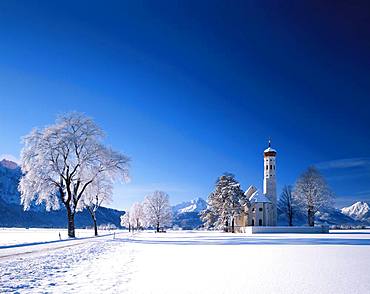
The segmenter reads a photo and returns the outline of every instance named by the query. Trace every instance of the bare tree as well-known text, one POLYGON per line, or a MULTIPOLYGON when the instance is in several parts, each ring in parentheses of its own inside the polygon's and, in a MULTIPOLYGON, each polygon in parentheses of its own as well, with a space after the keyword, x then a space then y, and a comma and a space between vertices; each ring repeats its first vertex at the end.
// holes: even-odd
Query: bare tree
POLYGON ((308 224, 310 226, 314 226, 314 217, 316 212, 320 210, 325 208, 329 208, 333 206, 333 194, 322 175, 318 171, 315 167, 309 167, 298 179, 295 186, 294 192, 294 196, 298 201, 301 206, 307 212, 308 224))
POLYGON ((75 237, 75 226, 74 221, 75 213, 83 207, 80 203, 85 191, 101 173, 112 179, 127 179, 129 158, 126 156, 107 147, 102 144, 103 132, 91 119, 82 114, 76 113, 69 113, 58 118, 55 124, 48 126, 41 130, 35 129, 28 135, 23 138, 24 146, 21 153, 21 165, 23 176, 20 181, 19 188, 21 195, 21 201, 25 210, 29 209, 30 205, 34 200, 38 204, 45 203, 47 210, 60 208, 60 201, 66 208, 68 220, 68 237, 75 237))
POLYGON ((144 214, 143 205, 140 203, 137 202, 133 204, 130 210, 130 214, 131 222, 136 229, 137 230, 138 230, 143 226, 144 222, 144 214))
POLYGON ((160 227, 167 226, 171 225, 172 221, 172 214, 171 207, 169 201, 169 196, 165 192, 161 191, 156 191, 151 195, 147 196, 144 201, 144 211, 146 220, 148 225, 155 227, 157 232, 159 232, 160 227))
POLYGON ((113 185, 112 181, 108 178, 102 173, 100 173, 91 184, 87 187, 83 197, 83 205, 88 211, 92 219, 94 228, 94 232, 95 236, 98 236, 98 229, 97 224, 96 213, 98 209, 102 203, 109 204, 112 199, 113 189, 113 185))
POLYGON ((120 217, 121 222, 121 226, 123 226, 127 228, 128 228, 129 232, 131 232, 131 222, 130 213, 127 211, 125 214, 120 217))
POLYGON ((295 202, 292 191, 292 186, 288 185, 284 186, 283 191, 279 199, 278 205, 279 209, 279 210, 283 212, 287 218, 289 226, 293 226, 293 217, 296 209, 295 202))

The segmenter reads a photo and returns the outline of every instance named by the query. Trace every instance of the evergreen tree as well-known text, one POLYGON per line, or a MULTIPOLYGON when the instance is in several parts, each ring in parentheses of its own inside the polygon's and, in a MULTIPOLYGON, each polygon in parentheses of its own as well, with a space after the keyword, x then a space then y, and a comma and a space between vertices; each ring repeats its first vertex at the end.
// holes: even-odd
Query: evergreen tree
POLYGON ((240 187, 240 183, 236 180, 234 175, 229 173, 225 173, 216 180, 215 190, 209 195, 208 200, 209 207, 202 214, 202 220, 206 222, 206 226, 213 226, 217 228, 223 227, 228 232, 231 225, 231 231, 235 232, 235 217, 239 215, 242 211, 243 205, 248 201, 245 196, 244 193, 240 187))

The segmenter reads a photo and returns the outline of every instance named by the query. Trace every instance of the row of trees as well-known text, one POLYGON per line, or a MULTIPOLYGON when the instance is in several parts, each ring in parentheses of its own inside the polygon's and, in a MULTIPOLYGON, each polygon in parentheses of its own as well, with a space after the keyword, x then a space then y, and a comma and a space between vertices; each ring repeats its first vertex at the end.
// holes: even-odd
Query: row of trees
MULTIPOLYGON (((21 153, 21 167, 23 175, 18 186, 21 196, 21 202, 26 210, 30 208, 31 204, 44 204, 47 210, 60 208, 60 204, 64 205, 67 213, 68 227, 68 237, 75 237, 75 226, 74 222, 75 214, 85 208, 89 211, 97 235, 97 229, 96 212, 103 202, 107 203, 111 200, 113 183, 118 180, 128 181, 129 163, 130 159, 125 155, 111 149, 103 144, 104 132, 88 117, 79 113, 70 113, 59 117, 54 124, 41 129, 35 129, 28 135, 23 138, 24 146, 21 153)), ((279 202, 279 207, 287 216, 289 225, 293 225, 293 215, 301 210, 306 212, 309 226, 313 226, 315 213, 321 209, 332 205, 332 193, 324 179, 315 168, 311 167, 299 177, 294 188, 287 186, 284 190, 279 202)), ((209 207, 202 213, 201 217, 207 227, 230 227, 233 232, 235 217, 241 213, 243 205, 248 202, 238 182, 232 174, 226 173, 217 180, 215 190, 210 194, 208 199, 209 207)), ((142 204, 138 203, 134 204, 129 213, 125 216, 123 221, 130 227, 151 226, 157 229, 170 224, 172 218, 168 195, 160 191, 156 191, 151 195, 147 196, 142 204)))
POLYGON ((59 117, 54 124, 41 129, 35 129, 28 135, 23 138, 24 146, 21 153, 21 167, 23 175, 18 186, 21 196, 21 202, 26 210, 30 208, 31 204, 44 204, 47 210, 60 208, 60 204, 63 204, 66 210, 68 223, 68 237, 75 237, 75 214, 85 208, 89 211, 97 236, 96 211, 103 202, 109 202, 111 198, 113 183, 118 180, 128 181, 129 164, 130 158, 102 144, 104 133, 89 117, 79 113, 70 113, 59 117))
POLYGON ((145 227, 151 227, 155 228, 158 233, 161 228, 172 225, 172 212, 169 200, 169 196, 165 192, 161 191, 155 191, 153 194, 146 196, 142 203, 137 202, 132 205, 129 211, 126 212, 121 218, 121 225, 127 227, 129 231, 134 230, 139 230, 145 227))
MULTIPOLYGON (((288 221, 288 225, 292 227, 294 217, 298 215, 307 215, 307 224, 314 227, 314 220, 316 212, 333 207, 333 194, 322 175, 314 167, 310 167, 298 178, 294 187, 290 186, 285 186, 279 200, 278 205, 279 209, 286 217, 288 221)), ((206 228, 214 228, 218 229, 231 227, 231 232, 234 232, 234 225, 235 219, 242 212, 243 206, 247 204, 248 200, 240 186, 240 184, 235 178, 235 176, 229 173, 226 173, 217 179, 214 191, 208 196, 208 207, 201 214, 201 218, 206 228)))
POLYGON ((315 167, 309 167, 306 171, 301 174, 297 180, 295 186, 285 186, 279 199, 278 206, 279 210, 286 216, 289 226, 293 226, 293 221, 296 216, 303 214, 307 216, 307 224, 314 227, 315 215, 318 211, 320 211, 332 208, 334 203, 333 198, 333 193, 324 178, 315 167))

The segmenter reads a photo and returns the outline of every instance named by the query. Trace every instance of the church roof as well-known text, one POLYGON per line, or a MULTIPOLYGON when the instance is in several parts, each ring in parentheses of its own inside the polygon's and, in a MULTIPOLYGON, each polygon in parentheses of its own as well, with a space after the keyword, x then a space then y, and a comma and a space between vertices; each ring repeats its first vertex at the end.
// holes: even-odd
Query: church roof
POLYGON ((257 191, 253 193, 249 199, 250 203, 271 203, 271 201, 264 195, 263 194, 259 195, 258 192, 259 191, 257 191))
POLYGON ((263 151, 266 153, 267 152, 276 152, 276 150, 270 147, 269 147, 263 151))
POLYGON ((265 156, 269 156, 273 155, 272 156, 276 155, 276 153, 277 153, 275 149, 271 148, 271 140, 269 140, 268 147, 268 148, 264 150, 264 151, 265 156))
POLYGON ((248 197, 252 196, 252 194, 256 191, 258 190, 252 185, 250 186, 249 186, 247 190, 246 190, 244 194, 247 198, 248 197))

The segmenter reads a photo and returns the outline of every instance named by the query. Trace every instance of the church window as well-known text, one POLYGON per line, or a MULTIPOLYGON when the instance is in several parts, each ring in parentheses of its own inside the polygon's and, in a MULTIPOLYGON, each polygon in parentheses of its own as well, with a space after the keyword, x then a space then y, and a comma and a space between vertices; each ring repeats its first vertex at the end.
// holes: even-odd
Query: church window
POLYGON ((270 169, 272 169, 272 165, 270 165, 270 169))
POLYGON ((268 170, 268 165, 266 165, 266 170, 268 170))
POLYGON ((254 219, 252 219, 252 226, 254 226, 254 219))
POLYGON ((259 226, 262 226, 262 219, 259 219, 259 226))
POLYGON ((263 209, 261 208, 259 208, 259 211, 263 211, 263 209))

